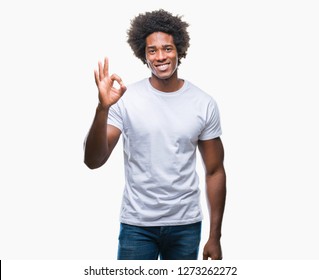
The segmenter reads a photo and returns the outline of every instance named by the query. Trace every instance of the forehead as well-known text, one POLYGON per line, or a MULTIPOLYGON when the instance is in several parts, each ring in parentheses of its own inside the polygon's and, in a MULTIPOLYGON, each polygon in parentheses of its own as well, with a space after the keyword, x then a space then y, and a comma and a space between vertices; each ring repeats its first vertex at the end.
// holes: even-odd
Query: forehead
POLYGON ((146 37, 146 46, 156 46, 161 45, 159 46, 166 45, 174 45, 174 43, 173 36, 169 34, 162 32, 154 32, 146 37))

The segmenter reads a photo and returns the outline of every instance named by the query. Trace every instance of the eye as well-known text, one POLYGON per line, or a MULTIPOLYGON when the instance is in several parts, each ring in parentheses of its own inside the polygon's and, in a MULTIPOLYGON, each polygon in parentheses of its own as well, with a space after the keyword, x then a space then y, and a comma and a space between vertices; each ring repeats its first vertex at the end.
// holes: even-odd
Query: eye
POLYGON ((165 48, 166 52, 171 52, 172 51, 172 47, 167 47, 165 48))
POLYGON ((155 49, 149 49, 148 53, 151 54, 155 54, 155 49))

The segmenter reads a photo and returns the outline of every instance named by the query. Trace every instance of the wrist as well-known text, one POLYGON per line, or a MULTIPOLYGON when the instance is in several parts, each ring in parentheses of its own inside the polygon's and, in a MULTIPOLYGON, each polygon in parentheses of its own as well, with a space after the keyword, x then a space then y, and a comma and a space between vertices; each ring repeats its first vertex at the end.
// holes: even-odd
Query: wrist
POLYGON ((99 102, 96 110, 99 111, 101 111, 108 112, 110 107, 111 106, 103 105, 99 102))
POLYGON ((221 232, 219 231, 210 231, 209 238, 209 239, 219 241, 221 238, 221 232))

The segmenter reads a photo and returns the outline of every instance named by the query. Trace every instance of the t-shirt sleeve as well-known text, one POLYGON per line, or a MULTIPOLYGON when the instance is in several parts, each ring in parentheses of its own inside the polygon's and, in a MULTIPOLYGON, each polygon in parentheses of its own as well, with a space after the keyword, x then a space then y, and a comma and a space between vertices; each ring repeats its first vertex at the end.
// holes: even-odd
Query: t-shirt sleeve
POLYGON ((209 103, 207 108, 206 115, 206 121, 205 126, 202 132, 199 137, 200 140, 206 140, 213 139, 219 137, 222 133, 221 125, 220 120, 220 116, 218 106, 216 102, 212 99, 209 103))
POLYGON ((119 104, 118 104, 119 102, 110 107, 108 117, 107 123, 116 127, 122 131, 123 131, 123 120, 119 104))

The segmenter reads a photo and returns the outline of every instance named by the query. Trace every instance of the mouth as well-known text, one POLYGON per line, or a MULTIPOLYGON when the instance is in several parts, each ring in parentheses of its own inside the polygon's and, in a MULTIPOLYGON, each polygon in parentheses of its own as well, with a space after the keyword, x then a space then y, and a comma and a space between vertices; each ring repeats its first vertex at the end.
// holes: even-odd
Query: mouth
POLYGON ((154 66, 160 71, 166 71, 168 69, 169 65, 169 63, 165 63, 167 64, 162 64, 154 66))

